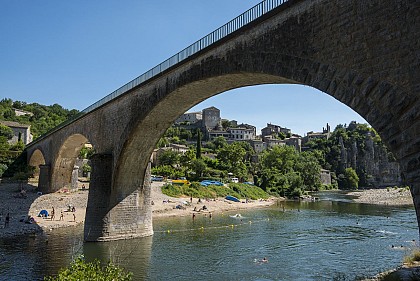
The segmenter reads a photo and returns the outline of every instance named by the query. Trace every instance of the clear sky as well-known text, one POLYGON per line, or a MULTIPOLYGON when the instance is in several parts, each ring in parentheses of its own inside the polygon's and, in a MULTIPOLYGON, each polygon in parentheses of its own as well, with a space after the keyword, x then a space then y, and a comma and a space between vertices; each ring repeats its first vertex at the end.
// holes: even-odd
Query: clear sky
MULTIPOLYGON (((76 0, 68 1, 46 0, 39 1, 27 0, 1 0, 0 5, 0 99, 5 97, 30 103, 35 102, 48 105, 57 103, 68 109, 82 110, 219 27, 258 3, 258 0, 216 0, 208 1, 186 0, 156 0, 152 1, 140 0, 76 0)), ((197 111, 210 106, 214 106, 220 109, 222 118, 234 119, 241 123, 256 125, 258 131, 270 123, 289 128, 295 133, 303 135, 310 131, 320 131, 328 122, 333 130, 337 124, 348 123, 353 120, 363 123, 367 122, 355 112, 331 97, 310 87, 285 85, 265 85, 238 89, 220 94, 194 107, 189 111, 197 111)))

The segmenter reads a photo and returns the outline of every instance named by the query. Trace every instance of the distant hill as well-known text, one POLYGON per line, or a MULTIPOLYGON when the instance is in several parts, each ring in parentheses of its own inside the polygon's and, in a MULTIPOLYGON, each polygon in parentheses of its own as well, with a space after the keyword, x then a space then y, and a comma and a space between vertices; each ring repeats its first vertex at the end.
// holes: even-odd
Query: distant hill
POLYGON ((8 98, 5 98, 0 101, 0 120, 9 121, 13 121, 25 124, 31 125, 31 133, 33 134, 34 140, 51 129, 68 119, 71 118, 79 113, 79 111, 74 109, 70 110, 63 108, 60 104, 55 104, 48 106, 35 103, 27 103, 23 101, 14 101, 8 98))

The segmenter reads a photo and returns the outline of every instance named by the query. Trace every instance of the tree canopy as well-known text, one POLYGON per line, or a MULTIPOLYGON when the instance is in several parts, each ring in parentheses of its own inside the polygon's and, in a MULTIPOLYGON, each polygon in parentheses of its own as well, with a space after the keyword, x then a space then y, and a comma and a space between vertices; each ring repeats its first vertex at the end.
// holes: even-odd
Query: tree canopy
POLYGON ((60 104, 55 104, 48 106, 35 103, 28 103, 21 101, 15 101, 5 98, 0 101, 0 120, 13 121, 24 124, 31 125, 31 132, 35 139, 61 123, 77 115, 79 111, 74 109, 72 110, 64 109, 60 104), (22 115, 18 116, 15 113, 15 109, 26 111, 33 114, 22 115))

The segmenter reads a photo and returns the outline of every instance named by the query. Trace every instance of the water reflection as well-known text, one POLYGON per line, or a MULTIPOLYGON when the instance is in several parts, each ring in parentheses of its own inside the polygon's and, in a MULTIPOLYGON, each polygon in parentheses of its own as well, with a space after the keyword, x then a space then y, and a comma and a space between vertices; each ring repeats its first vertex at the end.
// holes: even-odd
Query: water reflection
POLYGON ((153 238, 152 236, 148 237, 125 240, 112 241, 101 243, 85 243, 83 249, 84 256, 88 262, 98 258, 101 261, 106 263, 110 261, 115 264, 119 265, 130 271, 135 273, 133 280, 143 280, 147 279, 149 269, 152 250, 153 238))
POLYGON ((56 275, 59 269, 68 266, 75 256, 81 254, 83 242, 81 233, 82 227, 59 229, 50 233, 40 233, 16 238, 6 239, 0 239, 0 253, 4 260, 0 264, 0 280, 42 280, 45 275, 56 275))

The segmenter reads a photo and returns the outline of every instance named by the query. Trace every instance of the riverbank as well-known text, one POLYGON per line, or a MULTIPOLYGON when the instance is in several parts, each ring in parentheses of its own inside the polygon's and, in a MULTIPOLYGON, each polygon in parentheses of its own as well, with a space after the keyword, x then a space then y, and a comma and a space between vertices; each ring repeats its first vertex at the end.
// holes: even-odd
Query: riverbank
MULTIPOLYGON (((50 231, 55 228, 68 227, 84 223, 87 201, 89 184, 80 182, 77 191, 70 192, 66 190, 43 195, 37 194, 35 186, 30 184, 4 183, 0 184, 0 233, 0 237, 10 237, 43 231, 50 231), (37 217, 41 210, 47 210, 50 216, 46 218, 37 217), (24 222, 29 216, 34 217, 35 223, 29 224, 24 222), (5 228, 5 217, 9 212, 10 220, 9 225, 5 228), (20 192, 23 187, 26 193, 25 197, 20 196, 20 192), (55 217, 51 220, 51 213, 54 206, 55 217), (74 211, 69 210, 69 206, 74 206, 74 211), (81 189, 84 184, 85 189, 81 189)), ((191 216, 194 212, 196 216, 205 215, 214 212, 219 212, 266 207, 275 203, 277 199, 248 201, 248 203, 239 203, 226 200, 222 198, 207 200, 201 199, 199 203, 197 198, 183 198, 175 198, 164 195, 161 191, 162 182, 152 182, 151 196, 153 217, 164 217, 191 216)), ((402 188, 390 188, 388 189, 370 189, 350 192, 347 194, 355 197, 354 201, 360 203, 387 205, 413 205, 410 190, 402 188)))
POLYGON ((405 188, 389 188, 385 189, 370 189, 353 191, 346 194, 357 197, 353 200, 358 203, 385 205, 403 206, 404 205, 413 205, 413 202, 410 190, 405 188))
MULTIPOLYGON (((14 183, 6 183, 0 184, 0 202, 2 203, 0 207, 0 238, 17 236, 44 231, 51 231, 57 228, 73 226, 84 223, 88 196, 89 183, 79 183, 78 190, 71 192, 65 189, 57 192, 43 195, 36 192, 36 186, 28 184, 21 185, 14 183), (37 217, 41 210, 46 210, 49 214, 48 218, 37 217), (10 220, 9 225, 5 228, 5 217, 9 212, 10 220), (25 223, 29 215, 34 219, 34 223, 25 223), (25 196, 21 196, 20 193, 22 187, 25 191, 25 196), (54 207, 55 218, 51 219, 51 214, 54 207), (71 207, 70 210, 69 206, 75 207, 73 212, 71 207), (85 185, 85 189, 82 189, 82 185, 85 185)), ((233 202, 220 198, 213 200, 206 200, 193 198, 191 203, 191 198, 176 198, 165 195, 161 192, 161 186, 165 183, 159 182, 152 182, 151 196, 153 217, 163 217, 192 216, 193 212, 197 216, 220 212, 265 207, 272 205, 279 199, 275 198, 267 200, 259 200, 244 202, 233 202)))
POLYGON ((77 191, 71 192, 66 189, 61 190, 57 192, 48 194, 41 194, 36 191, 36 185, 29 184, 3 183, 0 186, 0 202, 2 203, 0 207, 0 237, 11 237, 45 231, 50 231, 56 228, 74 226, 84 222, 87 203, 88 189, 89 183, 79 183, 79 187, 77 191), (45 218, 38 216, 42 210, 46 210, 49 215, 45 218), (5 226, 5 219, 8 212, 10 219, 9 224, 5 226), (28 216, 33 218, 32 224, 28 222, 28 216), (54 207, 54 218, 52 218, 52 210, 54 207), (82 185, 85 185, 86 189, 82 191, 82 185), (74 208, 69 210, 69 206, 75 207, 74 208), (24 193, 20 192, 24 189, 24 193))

